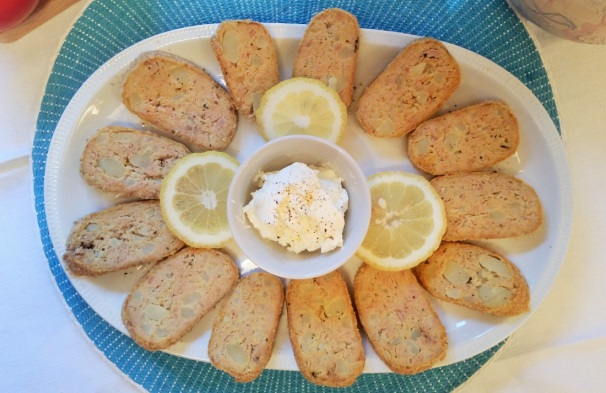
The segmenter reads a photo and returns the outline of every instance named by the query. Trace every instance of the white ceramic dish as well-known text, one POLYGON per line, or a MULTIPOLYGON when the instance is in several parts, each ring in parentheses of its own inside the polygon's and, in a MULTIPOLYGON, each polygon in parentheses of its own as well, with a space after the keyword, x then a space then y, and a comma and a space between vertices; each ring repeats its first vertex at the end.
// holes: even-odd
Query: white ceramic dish
POLYGON ((320 138, 295 135, 281 138, 268 142, 255 151, 246 161, 241 164, 233 179, 229 190, 227 210, 230 228, 235 241, 244 254, 258 266, 267 271, 280 277, 292 279, 301 279, 317 277, 328 273, 340 267, 352 257, 364 239, 370 220, 371 203, 370 194, 365 175, 352 157, 340 147, 320 138), (349 198, 349 208, 345 215, 345 227, 343 233, 343 246, 326 253, 312 252, 293 253, 275 241, 264 239, 245 216, 242 208, 251 201, 251 192, 258 190, 255 179, 259 172, 269 172, 279 170, 294 162, 300 162, 332 169, 343 179, 343 187, 347 190, 349 198))
MULTIPOLYGON (((517 116, 521 126, 521 141, 517 154, 499 166, 498 170, 517 175, 535 188, 543 203, 545 219, 543 227, 530 236, 484 243, 504 254, 517 264, 527 279, 531 292, 531 311, 536 310, 549 290, 564 259, 570 234, 572 205, 569 175, 561 140, 549 116, 539 101, 521 82, 497 65, 467 50, 449 45, 451 52, 461 65, 462 83, 442 111, 489 99, 500 99, 509 104, 517 116)), ((83 216, 120 201, 116 196, 99 192, 86 185, 79 173, 79 159, 87 140, 100 128, 107 125, 122 125, 142 128, 141 121, 127 111, 120 101, 121 79, 131 60, 144 51, 161 49, 186 58, 200 65, 222 82, 222 76, 209 44, 209 38, 216 30, 216 25, 205 25, 168 32, 145 40, 121 52, 101 67, 83 84, 66 109, 55 131, 47 159, 45 178, 45 204, 48 226, 56 254, 60 259, 65 250, 65 242, 74 221, 83 216)), ((492 347, 507 337, 525 322, 531 313, 511 318, 501 318, 482 315, 456 306, 434 301, 435 306, 447 330, 449 347, 446 358, 435 366, 441 366, 464 360, 492 347)), ((380 139, 369 136, 361 131, 354 117, 350 114, 346 134, 340 145, 354 157, 367 176, 382 170, 403 170, 415 172, 404 151, 405 139, 380 139)), ((131 269, 95 278, 75 277, 67 273, 76 290, 99 315, 122 332, 126 332, 120 318, 121 305, 131 287, 144 269, 131 269)), ((416 37, 398 33, 364 30, 361 37, 359 62, 356 79, 356 96, 380 72, 396 53, 416 37)), ((282 79, 289 78, 298 43, 305 29, 304 25, 269 24, 268 28, 276 42, 282 79)), ((216 311, 206 317, 178 343, 166 350, 172 354, 207 361, 207 344, 216 311)), ((236 136, 226 151, 242 162, 264 142, 252 122, 241 119, 236 136)), ((293 370, 297 369, 288 338, 285 318, 282 318, 269 368, 293 370)), ((365 341, 366 359, 365 372, 385 372, 389 371, 376 355, 369 344, 365 341)), ((240 265, 242 275, 258 268, 231 242, 226 249, 240 265)), ((354 256, 341 269, 349 285, 360 263, 354 256)))

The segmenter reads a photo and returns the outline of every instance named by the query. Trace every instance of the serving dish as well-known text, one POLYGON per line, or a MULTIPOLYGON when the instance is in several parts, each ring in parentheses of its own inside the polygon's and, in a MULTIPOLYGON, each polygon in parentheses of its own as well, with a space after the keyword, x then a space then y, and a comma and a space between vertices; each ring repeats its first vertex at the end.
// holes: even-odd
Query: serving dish
MULTIPOLYGON (((461 65, 463 83, 443 108, 442 112, 483 100, 499 99, 509 103, 520 122, 522 135, 519 149, 515 156, 498 166, 497 170, 516 175, 533 186, 543 202, 545 222, 540 230, 527 237, 484 242, 516 263, 528 280, 531 291, 531 310, 536 310, 551 286, 565 255, 571 223, 571 198, 568 171, 560 138, 549 116, 541 104, 523 84, 497 65, 468 50, 449 45, 449 49, 461 65)), ((46 167, 44 193, 48 226, 54 249, 60 259, 65 249, 65 241, 74 221, 87 214, 123 200, 115 195, 100 193, 87 186, 79 175, 79 158, 86 142, 99 128, 108 125, 120 125, 142 128, 142 123, 125 109, 120 100, 121 79, 131 60, 143 51, 161 49, 186 58, 200 65, 223 83, 221 72, 210 48, 209 39, 217 25, 203 25, 164 33, 141 42, 118 54, 97 70, 77 92, 61 117, 50 145, 46 167)), ((447 329, 450 344, 446 358, 438 366, 454 363, 469 358, 499 343, 527 320, 531 312, 511 319, 485 316, 454 306, 434 301, 435 306, 447 329)), ((362 133, 352 114, 351 108, 347 132, 340 145, 356 159, 367 176, 382 170, 404 170, 417 173, 408 160, 404 150, 406 139, 378 139, 362 133)), ((144 270, 136 268, 95 278, 75 277, 66 272, 77 291, 102 318, 122 332, 126 331, 120 319, 120 309, 127 292, 144 270)), ((417 37, 404 34, 363 29, 360 45, 360 57, 356 80, 356 97, 400 49, 417 37)), ((290 77, 290 67, 305 25, 267 24, 276 43, 282 79, 290 77)), ((211 313, 181 341, 168 349, 169 353, 197 360, 207 360, 206 346, 215 314, 211 313)), ((236 136, 226 151, 242 161, 264 143, 253 122, 241 118, 236 136)), ((267 368, 295 370, 284 317, 279 329, 273 356, 267 368)), ((225 248, 238 261, 242 275, 257 269, 232 242, 225 248)), ((384 372, 389 371, 365 342, 367 358, 365 372, 384 372)), ((354 257, 341 269, 350 286, 360 261, 354 257)))

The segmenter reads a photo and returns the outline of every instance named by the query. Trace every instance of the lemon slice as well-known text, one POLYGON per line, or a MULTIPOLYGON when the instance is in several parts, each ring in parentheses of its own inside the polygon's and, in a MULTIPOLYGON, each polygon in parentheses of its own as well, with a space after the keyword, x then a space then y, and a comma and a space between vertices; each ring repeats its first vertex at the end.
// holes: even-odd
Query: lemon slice
POLYGON ((190 154, 180 159, 166 176, 162 184, 160 196, 160 201, 163 217, 171 232, 189 246, 203 248, 213 248, 220 247, 231 239, 231 232, 228 225, 226 209, 227 205, 227 195, 231 181, 239 165, 238 161, 226 153, 213 151, 190 154))
POLYGON ((414 267, 428 258, 439 246, 443 235, 446 229, 446 219, 444 205, 442 200, 427 180, 420 176, 404 172, 389 171, 375 174, 368 179, 372 205, 370 225, 364 240, 356 253, 360 258, 377 269, 386 270, 402 270, 414 267))
POLYGON ((298 77, 282 81, 265 92, 262 98, 256 113, 256 120, 262 135, 266 140, 270 140, 287 135, 300 134, 310 135, 324 138, 334 143, 338 142, 344 132, 347 121, 347 110, 337 92, 316 79, 298 77))

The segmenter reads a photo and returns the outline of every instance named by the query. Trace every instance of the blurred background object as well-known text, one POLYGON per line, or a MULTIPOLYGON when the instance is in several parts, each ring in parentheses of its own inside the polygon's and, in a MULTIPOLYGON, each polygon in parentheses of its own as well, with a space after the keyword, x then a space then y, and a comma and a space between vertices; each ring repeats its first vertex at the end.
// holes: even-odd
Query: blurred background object
POLYGON ((0 32, 8 30, 16 26, 27 18, 34 10, 38 4, 40 0, 0 0, 0 32))
POLYGON ((40 26, 80 0, 0 0, 0 43, 10 43, 18 40, 40 26))
POLYGON ((606 0, 507 0, 510 4, 525 18, 547 31, 559 37, 578 42, 590 44, 606 44, 606 0))

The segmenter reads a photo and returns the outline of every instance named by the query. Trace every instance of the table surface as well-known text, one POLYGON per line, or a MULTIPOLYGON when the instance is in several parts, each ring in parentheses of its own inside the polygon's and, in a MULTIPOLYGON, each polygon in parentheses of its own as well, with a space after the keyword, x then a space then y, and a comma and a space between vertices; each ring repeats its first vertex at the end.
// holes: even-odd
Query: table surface
MULTIPOLYGON (((553 287, 540 307, 493 359, 459 389, 465 392, 544 392, 599 391, 606 383, 606 314, 604 310, 604 281, 606 277, 606 247, 602 245, 606 222, 606 205, 603 201, 606 185, 603 180, 606 164, 606 47, 577 44, 559 39, 525 22, 544 62, 552 85, 560 117, 563 138, 571 172, 574 213, 572 232, 568 254, 553 287)), ((88 2, 81 1, 14 44, 0 44, 0 186, 0 253, 2 261, 0 295, 0 392, 32 391, 59 392, 118 392, 140 391, 137 387, 105 358, 88 339, 66 306, 50 272, 41 245, 34 206, 30 155, 37 114, 51 66, 63 37, 88 2)))

